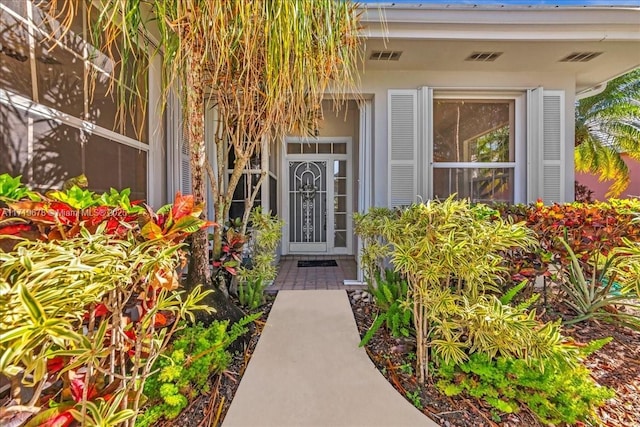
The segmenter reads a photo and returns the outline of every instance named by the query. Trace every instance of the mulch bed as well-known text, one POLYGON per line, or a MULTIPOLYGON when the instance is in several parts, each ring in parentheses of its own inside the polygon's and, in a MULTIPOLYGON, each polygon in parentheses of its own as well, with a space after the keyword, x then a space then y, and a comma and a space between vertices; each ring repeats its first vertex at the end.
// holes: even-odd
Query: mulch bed
POLYGON ((156 425, 160 427, 209 427, 221 425, 225 416, 260 337, 261 333, 274 302, 276 294, 266 294, 267 303, 251 313, 260 311, 264 314, 258 320, 244 351, 233 354, 232 362, 225 372, 211 377, 211 392, 199 396, 190 402, 188 407, 176 418, 156 425))
MULTIPOLYGON (((380 328, 365 348, 373 362, 390 383, 405 397, 409 394, 420 397, 423 412, 440 425, 450 427, 500 426, 504 427, 527 426, 537 426, 541 425, 533 414, 524 410, 517 414, 500 414, 481 401, 471 397, 461 395, 450 397, 440 393, 432 382, 421 388, 417 383, 415 376, 411 374, 409 367, 415 368, 415 363, 407 356, 415 350, 415 344, 394 338, 384 328, 380 328)), ((611 325, 594 322, 586 322, 565 329, 565 335, 574 337, 578 342, 586 342, 605 337, 613 337, 613 341, 588 358, 586 364, 592 371, 593 378, 601 384, 613 388, 618 395, 597 411, 605 427, 614 427, 640 426, 640 333, 624 328, 618 328, 611 325)), ((366 333, 376 316, 376 308, 374 303, 361 300, 355 301, 350 299, 361 337, 366 333)))

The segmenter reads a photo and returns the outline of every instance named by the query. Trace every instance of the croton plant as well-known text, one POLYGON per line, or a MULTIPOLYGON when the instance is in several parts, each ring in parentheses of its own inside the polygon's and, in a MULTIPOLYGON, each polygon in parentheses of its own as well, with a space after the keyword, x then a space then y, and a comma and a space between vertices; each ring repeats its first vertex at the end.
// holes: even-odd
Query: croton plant
POLYGON ((30 190, 20 183, 20 177, 14 177, 0 174, 0 378, 9 384, 9 393, 0 396, 0 424, 6 426, 133 425, 143 398, 143 386, 154 362, 159 356, 183 318, 192 318, 194 310, 210 310, 201 303, 207 292, 198 287, 188 295, 179 290, 177 268, 184 264, 183 242, 192 232, 215 224, 200 219, 203 206, 194 204, 192 196, 177 194, 173 203, 155 211, 140 201, 131 201, 127 190, 96 194, 82 187, 83 179, 76 180, 62 190, 41 194, 30 190))
POLYGON ((555 268, 549 269, 550 265, 559 266, 567 266, 571 264, 571 257, 562 241, 566 241, 587 273, 592 274, 589 262, 595 253, 606 258, 615 248, 626 246, 625 241, 640 242, 640 229, 637 217, 640 210, 640 202, 635 199, 612 199, 607 202, 587 203, 577 202, 573 203, 545 205, 542 201, 529 205, 502 205, 496 207, 503 217, 510 217, 514 222, 523 221, 535 232, 541 246, 535 253, 524 251, 509 254, 509 263, 515 282, 527 278, 532 279, 539 275, 551 275, 555 268))

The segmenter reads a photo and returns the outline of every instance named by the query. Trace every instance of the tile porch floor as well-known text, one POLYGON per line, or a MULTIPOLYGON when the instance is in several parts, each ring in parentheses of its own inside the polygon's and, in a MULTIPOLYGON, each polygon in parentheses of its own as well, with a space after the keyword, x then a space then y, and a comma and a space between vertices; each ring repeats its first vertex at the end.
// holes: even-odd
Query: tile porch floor
POLYGON ((281 257, 278 269, 278 274, 273 285, 267 288, 267 292, 281 290, 338 290, 361 289, 365 286, 357 285, 344 286, 343 279, 351 279, 355 280, 357 278, 355 257, 342 255, 329 255, 315 256, 311 255, 299 256, 300 255, 292 256, 291 255, 281 257), (335 259, 338 265, 337 267, 297 267, 298 260, 324 260, 335 259))

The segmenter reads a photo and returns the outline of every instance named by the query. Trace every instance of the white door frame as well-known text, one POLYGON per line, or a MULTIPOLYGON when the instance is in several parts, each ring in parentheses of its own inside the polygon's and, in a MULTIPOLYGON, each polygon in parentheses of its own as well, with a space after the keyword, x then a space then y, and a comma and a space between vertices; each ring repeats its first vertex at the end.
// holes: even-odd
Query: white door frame
MULTIPOLYGON (((372 190, 373 186, 372 161, 372 134, 373 130, 372 113, 372 99, 364 99, 359 102, 359 145, 358 149, 359 157, 358 161, 359 166, 358 187, 358 209, 360 213, 366 213, 372 205, 372 190)), ((364 271, 361 264, 360 256, 363 246, 362 239, 357 235, 357 249, 356 253, 357 279, 353 284, 361 284, 365 283, 364 271)), ((352 218, 350 221, 353 224, 352 218)))
POLYGON ((282 254, 301 254, 318 255, 322 254, 333 255, 353 255, 353 224, 352 220, 353 208, 353 196, 352 137, 318 137, 314 138, 292 137, 286 137, 284 140, 281 167, 282 210, 281 215, 285 222, 282 237, 282 254), (289 213, 289 161, 327 161, 327 221, 326 225, 327 245, 327 250, 320 252, 309 251, 299 252, 291 251, 289 245, 290 218, 289 213), (335 160, 345 160, 347 164, 347 231, 346 248, 335 248, 333 239, 334 233, 334 221, 332 200, 334 191, 333 174, 328 165, 335 160), (347 154, 326 154, 322 153, 296 154, 287 154, 287 143, 304 143, 306 142, 315 143, 346 143, 347 149, 347 154))

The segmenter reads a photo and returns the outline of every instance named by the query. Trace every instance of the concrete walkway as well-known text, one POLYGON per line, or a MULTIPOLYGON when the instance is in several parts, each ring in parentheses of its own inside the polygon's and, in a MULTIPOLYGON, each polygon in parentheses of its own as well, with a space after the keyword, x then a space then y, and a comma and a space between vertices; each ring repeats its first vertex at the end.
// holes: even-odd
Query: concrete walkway
POLYGON ((318 427, 359 426, 437 426, 402 397, 377 370, 362 348, 357 347, 360 340, 346 292, 342 290, 279 291, 261 337, 224 421, 223 427, 311 426, 318 427))

